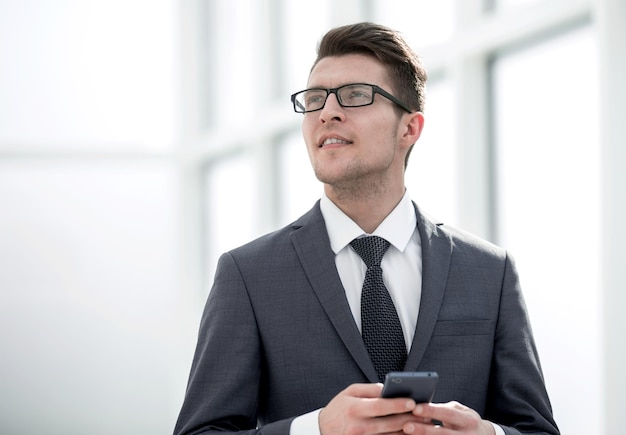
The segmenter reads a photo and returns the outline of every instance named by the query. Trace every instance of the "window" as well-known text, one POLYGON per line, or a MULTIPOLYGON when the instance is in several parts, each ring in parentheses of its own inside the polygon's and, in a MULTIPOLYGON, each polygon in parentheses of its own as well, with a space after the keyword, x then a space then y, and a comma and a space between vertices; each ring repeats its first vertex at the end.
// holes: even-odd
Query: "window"
MULTIPOLYGON (((598 54, 607 50, 601 11, 612 18, 624 16, 616 1, 558 0, 424 1, 420 0, 280 1, 67 0, 59 3, 33 0, 26 2, 0 2, 0 255, 0 339, 5 349, 0 382, 11 401, 0 407, 0 419, 6 432, 38 433, 51 426, 70 435, 88 425, 95 435, 128 432, 139 434, 170 432, 182 401, 201 310, 220 254, 299 217, 321 196, 322 185, 315 179, 300 132, 301 116, 292 112, 288 95, 305 87, 318 40, 328 28, 357 21, 375 21, 399 29, 423 56, 428 73, 425 129, 410 158, 405 180, 412 197, 424 210, 447 223, 478 232, 509 249, 517 261, 556 416, 563 434, 601 433, 615 399, 602 376, 607 350, 602 348, 601 314, 601 257, 608 255, 600 245, 602 224, 619 205, 601 203, 599 136, 606 135, 597 117, 601 89, 598 54)), ((608 96, 612 113, 621 113, 626 98, 608 96)), ((626 40, 626 26, 611 27, 612 42, 626 40)))
POLYGON ((595 433, 601 419, 599 403, 586 401, 584 414, 577 407, 581 397, 601 397, 600 285, 600 154, 598 120, 598 88, 597 53, 591 28, 586 27, 499 57, 494 64, 494 86, 498 183, 498 206, 501 244, 510 250, 516 258, 554 408, 563 433, 595 433), (587 381, 577 383, 577 394, 573 396, 566 385, 579 376, 582 367, 587 381), (563 354, 570 362, 564 365, 563 354))

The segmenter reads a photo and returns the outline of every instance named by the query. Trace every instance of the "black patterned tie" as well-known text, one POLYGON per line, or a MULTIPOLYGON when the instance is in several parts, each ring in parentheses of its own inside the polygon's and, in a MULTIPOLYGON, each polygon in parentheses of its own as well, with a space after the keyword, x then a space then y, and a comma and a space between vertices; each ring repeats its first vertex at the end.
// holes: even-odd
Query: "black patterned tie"
POLYGON ((382 258, 390 245, 389 241, 377 236, 371 236, 354 239, 350 244, 363 260, 367 267, 361 298, 361 312, 362 336, 381 383, 388 372, 403 370, 407 355, 406 347, 402 330, 398 315, 389 293, 384 284, 380 265, 382 258))

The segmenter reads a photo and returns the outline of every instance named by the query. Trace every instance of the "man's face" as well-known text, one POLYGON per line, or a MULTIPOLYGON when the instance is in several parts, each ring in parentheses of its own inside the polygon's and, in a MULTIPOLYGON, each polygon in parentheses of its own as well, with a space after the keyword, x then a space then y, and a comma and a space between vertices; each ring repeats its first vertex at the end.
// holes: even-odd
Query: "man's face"
MULTIPOLYGON (((314 171, 318 179, 326 184, 326 190, 333 187, 354 189, 388 182, 403 183, 404 167, 404 160, 409 144, 405 144, 402 139, 404 115, 399 117, 393 102, 376 93, 373 105, 358 107, 340 107, 335 94, 330 94, 323 109, 305 114, 302 126, 303 135, 314 171)), ((393 94, 390 78, 385 66, 374 57, 358 54, 322 58, 310 73, 307 88, 333 88, 352 83, 364 83, 377 85, 393 94)))

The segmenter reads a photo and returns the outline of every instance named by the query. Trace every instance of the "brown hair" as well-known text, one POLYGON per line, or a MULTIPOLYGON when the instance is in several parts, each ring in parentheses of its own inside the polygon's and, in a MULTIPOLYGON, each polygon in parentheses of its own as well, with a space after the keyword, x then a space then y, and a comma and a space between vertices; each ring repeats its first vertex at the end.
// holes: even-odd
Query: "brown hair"
POLYGON ((330 56, 338 56, 350 54, 359 54, 372 55, 389 68, 393 87, 392 93, 414 111, 423 112, 425 99, 425 83, 427 79, 427 74, 419 56, 408 45, 400 33, 387 27, 372 23, 364 22, 339 27, 332 29, 324 35, 318 47, 317 56, 313 67, 323 58, 330 56))

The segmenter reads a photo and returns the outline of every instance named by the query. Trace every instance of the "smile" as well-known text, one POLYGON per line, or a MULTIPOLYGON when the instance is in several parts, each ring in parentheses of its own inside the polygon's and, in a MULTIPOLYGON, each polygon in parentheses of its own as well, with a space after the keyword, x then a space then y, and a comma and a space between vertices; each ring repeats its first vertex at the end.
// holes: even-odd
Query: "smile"
POLYGON ((332 144, 348 144, 352 142, 345 140, 336 138, 332 137, 334 138, 328 138, 323 141, 320 145, 320 147, 321 147, 332 144))

